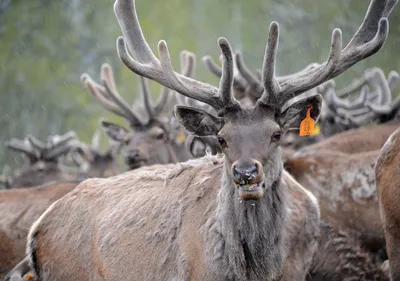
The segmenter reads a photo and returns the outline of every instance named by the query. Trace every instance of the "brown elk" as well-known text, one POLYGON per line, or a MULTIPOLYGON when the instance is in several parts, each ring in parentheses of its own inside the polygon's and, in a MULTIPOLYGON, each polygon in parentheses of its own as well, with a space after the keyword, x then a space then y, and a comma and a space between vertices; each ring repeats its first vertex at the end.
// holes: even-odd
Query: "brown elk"
POLYGON ((342 231, 338 231, 329 224, 323 221, 322 220, 320 236, 318 241, 319 245, 315 255, 308 275, 306 279, 308 281, 345 281, 358 280, 389 281, 389 277, 386 271, 381 266, 374 263, 366 252, 355 243, 351 241, 351 237, 346 233, 342 231))
POLYGON ((96 131, 92 137, 91 145, 86 144, 81 141, 76 142, 71 150, 70 154, 73 161, 75 165, 79 167, 79 172, 82 176, 89 177, 107 177, 112 176, 118 174, 117 162, 117 158, 120 150, 121 144, 116 142, 110 142, 105 152, 100 152, 100 131, 96 131))
POLYGON ((5 143, 7 147, 13 150, 24 153, 28 160, 24 168, 23 166, 13 179, 10 188, 17 188, 37 186, 53 180, 66 179, 74 178, 76 176, 63 172, 58 163, 60 157, 65 155, 69 152, 76 137, 75 132, 69 132, 61 136, 56 135, 50 138, 46 144, 38 140, 32 136, 28 136, 23 140, 13 138, 9 142, 5 143))
POLYGON ((3 280, 4 275, 16 265, 26 254, 26 238, 33 222, 37 220, 44 211, 54 202, 69 192, 78 185, 79 181, 61 181, 57 182, 50 182, 40 186, 29 188, 24 188, 0 191, 0 271, 0 280, 3 280))
MULTIPOLYGON (((108 64, 103 64, 101 71, 101 79, 104 85, 98 84, 91 79, 88 74, 82 74, 82 82, 106 109, 122 117, 129 122, 131 130, 130 131, 119 125, 104 121, 102 123, 103 127, 106 132, 112 139, 121 143, 123 147, 122 151, 124 155, 126 163, 130 169, 134 169, 144 165, 174 163, 192 158, 192 156, 185 148, 185 135, 183 130, 172 118, 173 108, 179 100, 178 94, 163 86, 162 93, 154 106, 152 105, 149 88, 146 79, 140 76, 142 100, 143 105, 137 105, 134 109, 125 101, 117 91, 115 82, 111 68, 108 64)), ((195 68, 195 56, 188 52, 183 51, 181 57, 181 74, 187 76, 192 76, 195 68)))
POLYGON ((176 107, 176 118, 188 131, 200 136, 211 135, 217 137, 224 155, 206 157, 149 171, 132 172, 106 179, 89 179, 51 206, 32 227, 28 240, 30 264, 39 280, 183 280, 304 280, 316 247, 320 221, 317 200, 283 170, 279 145, 280 136, 289 128, 299 126, 309 108, 314 119, 318 117, 322 100, 320 95, 312 96, 293 102, 293 98, 333 77, 337 76, 356 63, 378 51, 387 37, 388 25, 387 17, 396 2, 372 1, 362 25, 348 45, 342 51, 340 30, 334 29, 331 50, 327 61, 316 68, 278 84, 274 74, 279 30, 276 21, 271 24, 262 70, 264 92, 253 108, 244 108, 232 97, 233 69, 233 55, 228 41, 223 37, 218 40, 223 56, 223 70, 219 89, 176 73, 172 68, 165 40, 159 43, 160 60, 153 54, 144 38, 137 17, 134 2, 117 0, 114 9, 124 36, 119 38, 117 45, 120 58, 132 71, 156 81, 184 95, 208 104, 216 110, 219 116, 213 116, 201 110, 184 106, 176 107), (126 47, 133 53, 131 58, 126 47))
POLYGON ((392 281, 400 279, 400 235, 400 206, 399 208, 400 196, 399 188, 400 184, 399 170, 400 156, 400 129, 397 129, 389 138, 381 150, 379 154, 375 169, 377 184, 377 191, 381 215, 385 232, 387 250, 389 259, 390 275, 392 281))

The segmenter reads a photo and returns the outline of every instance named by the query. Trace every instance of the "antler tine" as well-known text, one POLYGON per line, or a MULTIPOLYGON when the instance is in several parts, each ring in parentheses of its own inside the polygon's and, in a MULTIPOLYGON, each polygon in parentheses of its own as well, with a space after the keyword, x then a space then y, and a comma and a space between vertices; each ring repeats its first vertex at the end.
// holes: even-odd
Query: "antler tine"
POLYGON ((115 90, 115 91, 117 90, 114 75, 110 64, 106 63, 103 63, 101 67, 100 74, 101 81, 107 81, 107 82, 111 89, 115 90))
POLYGON ((213 60, 211 56, 207 55, 205 56, 203 56, 202 60, 203 62, 209 70, 209 71, 215 75, 215 76, 220 77, 222 76, 222 70, 220 66, 213 60))
POLYGON ((106 90, 105 88, 94 81, 91 78, 88 74, 85 73, 81 75, 81 82, 100 103, 105 109, 112 112, 117 115, 122 116, 120 117, 127 118, 125 114, 115 103, 110 100, 105 92, 106 90))
POLYGON ((149 47, 144 37, 138 20, 134 1, 130 0, 116 0, 114 6, 114 10, 124 36, 117 39, 117 49, 120 58, 129 69, 138 74, 153 80, 184 95, 209 104, 221 113, 227 105, 223 103, 223 101, 218 94, 218 89, 208 84, 186 77, 175 72, 172 68, 168 51, 167 44, 163 40, 159 42, 158 49, 160 60, 158 60, 149 47), (127 46, 132 53, 133 57, 128 53, 127 46))
POLYGON ((27 137, 26 137, 30 143, 33 149, 38 151, 40 153, 46 149, 46 145, 42 142, 36 138, 32 135, 27 135, 27 137))
MULTIPOLYGON (((235 53, 234 68, 234 74, 233 87, 237 89, 241 89, 244 90, 249 87, 247 87, 246 83, 249 83, 243 76, 240 71, 238 65, 238 63, 236 59, 236 55, 235 53)), ((209 70, 211 72, 218 77, 221 78, 222 74, 222 70, 220 66, 209 56, 208 55, 203 57, 203 61, 206 66, 209 70)), ((251 87, 250 90, 246 90, 245 95, 249 92, 251 93, 249 94, 253 94, 251 87)), ((259 84, 261 83, 260 81, 259 84)))
POLYGON ((374 67, 376 68, 368 69, 364 72, 367 78, 380 92, 380 98, 377 102, 382 105, 391 103, 392 97, 391 91, 387 80, 386 79, 384 72, 380 68, 374 67))
POLYGON ((257 76, 250 71, 244 62, 241 52, 237 51, 235 54, 235 59, 238 70, 240 74, 250 86, 250 87, 255 90, 251 91, 251 93, 260 93, 260 96, 261 95, 264 89, 263 88, 263 84, 262 86, 261 80, 258 79, 257 76))
POLYGON ((155 115, 154 109, 152 103, 150 93, 150 91, 147 79, 141 76, 140 75, 141 93, 142 99, 144 106, 145 110, 146 109, 149 119, 153 118, 155 115))
POLYGON ((27 155, 28 157, 37 159, 39 156, 37 151, 35 151, 27 140, 23 141, 15 138, 13 138, 9 141, 5 142, 5 146, 8 148, 18 152, 21 152, 27 155))
POLYGON ((180 60, 181 74, 187 77, 193 77, 195 69, 196 69, 196 58, 195 54, 190 52, 186 50, 183 50, 180 55, 180 60))
POLYGON ((222 37, 218 39, 218 43, 221 49, 223 57, 222 66, 223 71, 222 72, 222 76, 220 80, 219 89, 219 95, 220 99, 225 106, 230 106, 235 103, 234 99, 232 95, 232 88, 234 77, 234 70, 233 63, 234 65, 233 57, 233 53, 230 44, 226 38, 222 37))
POLYGON ((388 74, 387 80, 391 91, 392 93, 397 86, 400 81, 400 77, 399 73, 393 70, 388 74))
POLYGON ((66 145, 71 141, 74 140, 76 140, 77 136, 75 132, 74 131, 70 131, 65 134, 60 136, 56 139, 51 139, 50 142, 49 146, 52 147, 56 147, 66 145))
POLYGON ((96 151, 99 151, 100 149, 100 130, 97 129, 94 133, 92 137, 91 144, 91 148, 96 151))
POLYGON ((264 92, 262 96, 259 101, 264 103, 275 102, 280 91, 280 86, 276 78, 275 73, 275 69, 276 59, 279 37, 279 26, 277 22, 273 22, 270 24, 268 40, 265 52, 262 69, 262 77, 264 89, 264 92))
POLYGON ((310 71, 288 81, 280 86, 282 87, 281 94, 284 101, 290 98, 318 85, 327 79, 336 77, 353 65, 377 52, 381 48, 385 41, 388 33, 388 22, 387 18, 397 1, 398 0, 372 0, 362 24, 351 40, 343 50, 341 47, 341 32, 338 28, 334 30, 332 36, 332 43, 330 55, 327 61, 320 66, 310 71))
POLYGON ((118 108, 120 108, 123 113, 123 117, 129 121, 132 126, 138 125, 142 125, 142 123, 138 116, 134 113, 132 109, 129 105, 122 97, 118 92, 111 88, 112 86, 108 84, 108 81, 104 80, 103 82, 105 89, 108 94, 108 95, 118 108))

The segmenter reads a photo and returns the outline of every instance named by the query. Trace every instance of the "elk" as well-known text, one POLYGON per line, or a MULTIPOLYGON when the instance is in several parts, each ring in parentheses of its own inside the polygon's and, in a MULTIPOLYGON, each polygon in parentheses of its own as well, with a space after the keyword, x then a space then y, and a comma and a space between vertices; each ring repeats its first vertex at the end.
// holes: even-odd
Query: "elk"
POLYGON ((399 251, 400 247, 400 240, 399 236, 400 230, 400 210, 399 206, 400 198, 398 187, 400 186, 400 178, 398 174, 400 139, 400 129, 397 129, 388 139, 380 151, 377 160, 375 171, 377 184, 377 191, 379 202, 379 206, 386 238, 386 245, 389 259, 390 275, 392 281, 400 279, 400 255, 399 251))
POLYGON ((75 165, 79 167, 79 173, 86 177, 107 177, 112 176, 118 174, 117 163, 117 158, 120 150, 121 144, 116 142, 110 142, 108 147, 103 154, 100 150, 100 132, 98 129, 92 136, 91 146, 80 141, 76 142, 71 150, 70 154, 73 161, 75 165))
POLYGON ((176 118, 189 132, 201 136, 216 136, 224 153, 141 172, 130 172, 107 179, 89 179, 51 206, 32 227, 28 240, 28 256, 30 265, 39 280, 126 280, 304 280, 316 248, 320 222, 318 204, 314 196, 295 181, 283 168, 279 143, 280 138, 288 128, 297 127, 308 111, 313 119, 318 119, 322 99, 320 95, 293 100, 304 92, 340 74, 357 62, 378 51, 387 37, 388 25, 387 17, 396 2, 372 1, 362 25, 348 45, 342 51, 340 30, 334 29, 329 59, 317 68, 278 84, 274 74, 279 31, 277 22, 271 23, 262 69, 264 92, 253 108, 244 108, 232 97, 233 71, 233 54, 229 43, 224 37, 217 40, 223 56, 223 71, 218 88, 176 73, 172 68, 166 43, 161 40, 158 46, 160 61, 152 52, 144 38, 137 16, 134 2, 117 0, 113 7, 123 34, 116 43, 120 58, 131 70, 189 97, 208 104, 216 110, 217 117, 202 110, 185 106, 176 106, 176 118), (127 46, 134 57, 128 53, 127 46))
MULTIPOLYGON (((103 106, 106 109, 122 117, 130 123, 131 132, 119 125, 104 121, 102 123, 103 128, 110 138, 121 143, 123 147, 122 151, 124 155, 126 163, 131 170, 145 165, 173 163, 180 161, 184 161, 193 157, 185 147, 185 135, 183 129, 171 118, 173 113, 173 108, 178 101, 185 101, 176 94, 166 87, 162 87, 162 92, 154 107, 151 103, 150 92, 147 81, 144 77, 140 76, 142 100, 143 104, 132 109, 117 91, 115 82, 111 68, 108 64, 103 64, 101 71, 101 79, 104 86, 98 84, 92 80, 88 74, 83 74, 81 79, 83 83, 103 106)), ((194 55, 186 51, 182 51, 181 56, 181 74, 187 76, 192 76, 195 68, 195 59, 194 55)), ((200 140, 197 139, 197 145, 200 140)))
POLYGON ((37 186, 53 180, 64 179, 72 179, 74 176, 67 173, 63 172, 59 165, 58 161, 60 157, 66 155, 70 150, 73 142, 76 138, 76 134, 71 131, 61 136, 57 135, 50 138, 46 144, 42 142, 30 135, 23 140, 12 138, 9 142, 5 143, 7 147, 15 151, 21 152, 27 157, 28 161, 25 166, 21 168, 17 175, 12 180, 11 188, 17 188, 37 186))
POLYGON ((4 275, 16 265, 19 261, 25 257, 26 240, 30 227, 51 204, 69 192, 79 184, 79 181, 73 181, 61 180, 57 182, 50 182, 40 186, 28 188, 23 188, 0 191, 0 256, 0 280, 3 280, 4 275))
POLYGON ((366 252, 355 243, 351 242, 351 238, 345 231, 337 231, 328 223, 322 220, 321 223, 321 230, 319 240, 319 245, 315 255, 308 275, 306 279, 308 281, 342 281, 359 280, 390 281, 387 272, 380 266, 374 263, 366 252))

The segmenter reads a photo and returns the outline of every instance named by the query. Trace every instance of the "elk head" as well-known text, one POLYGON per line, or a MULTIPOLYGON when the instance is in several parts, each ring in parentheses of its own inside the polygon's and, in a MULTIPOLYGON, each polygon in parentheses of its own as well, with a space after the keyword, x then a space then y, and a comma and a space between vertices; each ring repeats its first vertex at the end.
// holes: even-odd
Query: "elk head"
POLYGON ((25 166, 19 171, 17 176, 13 179, 11 188, 15 186, 22 187, 26 187, 39 185, 51 180, 60 179, 61 175, 60 174, 61 172, 58 165, 59 158, 66 155, 70 151, 73 142, 76 138, 76 133, 71 131, 61 136, 57 135, 51 137, 46 144, 40 141, 32 136, 28 136, 23 140, 13 138, 9 142, 5 143, 7 147, 15 151, 22 152, 27 157, 28 161, 25 166))
POLYGON ((172 67, 166 42, 162 40, 158 45, 159 59, 153 54, 144 37, 136 13, 135 3, 131 1, 116 0, 114 10, 123 34, 117 41, 117 47, 120 58, 130 70, 138 74, 151 79, 188 97, 205 103, 214 108, 217 114, 213 115, 203 110, 184 106, 176 106, 176 115, 179 122, 191 133, 198 136, 212 136, 217 139, 225 156, 225 176, 227 180, 235 183, 240 197, 244 199, 258 199, 262 197, 266 186, 272 187, 279 178, 282 170, 282 157, 279 145, 282 136, 288 129, 299 126, 309 109, 311 119, 317 120, 320 113, 322 98, 318 93, 309 96, 301 94, 340 74, 357 62, 375 53, 383 44, 387 36, 388 28, 387 16, 397 1, 387 2, 379 0, 373 0, 361 26, 348 45, 342 50, 341 30, 337 29, 333 31, 330 52, 327 61, 311 69, 278 81, 275 74, 275 64, 278 44, 279 28, 276 22, 271 23, 261 74, 263 87, 263 93, 254 106, 249 108, 242 107, 232 94, 232 87, 234 79, 233 55, 229 42, 224 38, 219 38, 218 42, 223 58, 222 71, 219 88, 192 79, 175 72, 172 67))
MULTIPOLYGON (((103 128, 111 139, 118 142, 122 145, 122 151, 127 165, 131 170, 145 165, 173 163, 187 157, 185 155, 177 154, 176 150, 180 150, 182 154, 184 153, 184 136, 182 137, 182 129, 177 127, 171 120, 173 108, 177 101, 176 96, 170 89, 163 87, 162 92, 155 105, 152 104, 148 82, 144 77, 140 77, 142 104, 131 107, 121 96, 117 91, 115 82, 111 68, 108 64, 103 64, 101 70, 101 77, 103 85, 98 84, 91 79, 88 74, 83 74, 81 78, 82 82, 106 109, 122 117, 127 120, 130 126, 130 131, 122 126, 106 121, 102 121, 103 128)), ((194 56, 181 56, 185 60, 182 64, 182 75, 192 75, 194 67, 194 56)))
POLYGON ((120 151, 121 144, 118 142, 110 142, 108 147, 104 153, 100 152, 100 132, 96 131, 93 135, 91 145, 78 141, 75 143, 73 148, 70 153, 73 161, 79 168, 81 173, 90 177, 106 177, 111 176, 117 174, 116 163, 117 165, 117 158, 120 151))

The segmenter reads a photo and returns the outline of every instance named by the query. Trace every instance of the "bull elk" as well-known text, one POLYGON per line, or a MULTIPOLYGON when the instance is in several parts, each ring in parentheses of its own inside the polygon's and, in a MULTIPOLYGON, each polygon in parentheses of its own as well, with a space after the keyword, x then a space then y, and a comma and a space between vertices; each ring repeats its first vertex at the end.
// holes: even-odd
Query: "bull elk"
POLYGON ((217 137, 223 151, 223 155, 206 157, 153 170, 126 173, 112 178, 87 180, 50 207, 32 227, 28 240, 28 256, 31 267, 39 280, 242 280, 304 280, 316 248, 320 222, 318 203, 314 196, 295 181, 283 168, 279 144, 281 136, 291 127, 298 127, 308 111, 314 120, 318 118, 322 99, 320 95, 297 98, 304 92, 340 74, 359 61, 378 51, 386 39, 388 30, 388 16, 396 1, 371 1, 366 17, 350 43, 342 50, 340 29, 333 30, 331 50, 327 61, 316 68, 284 81, 277 82, 274 74, 279 30, 277 22, 271 24, 262 69, 264 92, 253 108, 244 108, 232 97, 233 71, 233 54, 229 43, 224 37, 217 40, 223 56, 222 74, 218 88, 176 73, 172 68, 166 42, 161 40, 158 46, 160 61, 152 52, 144 38, 137 16, 134 2, 127 0, 117 0, 113 6, 124 37, 118 38, 117 45, 120 58, 131 70, 189 97, 208 104, 214 108, 218 115, 214 116, 202 110, 183 106, 176 107, 176 118, 188 131, 196 135, 217 137), (127 46, 134 57, 129 55, 127 46))
POLYGON ((100 131, 97 131, 93 134, 91 144, 89 145, 81 141, 76 142, 71 150, 70 154, 73 161, 75 165, 79 167, 79 172, 82 176, 89 177, 107 177, 118 174, 117 163, 117 159, 120 150, 121 144, 117 142, 109 142, 107 149, 103 152, 100 151, 100 131))
MULTIPOLYGON (((123 127, 109 122, 103 121, 102 126, 110 138, 121 143, 125 161, 130 169, 134 169, 145 165, 174 163, 192 158, 190 152, 185 149, 185 136, 183 130, 172 118, 173 108, 180 98, 178 94, 173 92, 166 87, 162 87, 162 93, 154 106, 151 101, 149 86, 145 77, 140 76, 142 100, 143 105, 137 105, 134 109, 125 101, 117 91, 115 82, 111 68, 108 64, 103 64, 101 71, 101 79, 104 86, 93 81, 88 74, 83 74, 81 79, 83 83, 103 106, 106 109, 122 117, 129 122, 131 130, 129 131, 123 127)), ((195 68, 195 56, 188 52, 183 51, 181 57, 181 74, 187 76, 192 76, 195 68)))
POLYGON ((15 151, 21 152, 26 156, 28 160, 25 166, 20 169, 17 174, 12 180, 10 188, 17 188, 37 186, 53 180, 66 179, 71 179, 76 176, 63 172, 58 163, 60 157, 65 155, 69 152, 76 137, 75 133, 71 131, 61 136, 56 135, 50 138, 46 144, 40 141, 32 136, 28 136, 23 140, 12 138, 9 142, 5 143, 7 147, 15 151))
POLYGON ((400 183, 399 170, 400 156, 399 152, 400 146, 400 129, 397 129, 389 138, 381 150, 379 154, 375 169, 377 184, 377 191, 381 215, 385 232, 387 250, 388 254, 391 280, 400 280, 400 255, 399 251, 400 247, 400 239, 399 235, 400 231, 400 209, 399 205, 400 199, 400 194, 399 189, 400 183))

